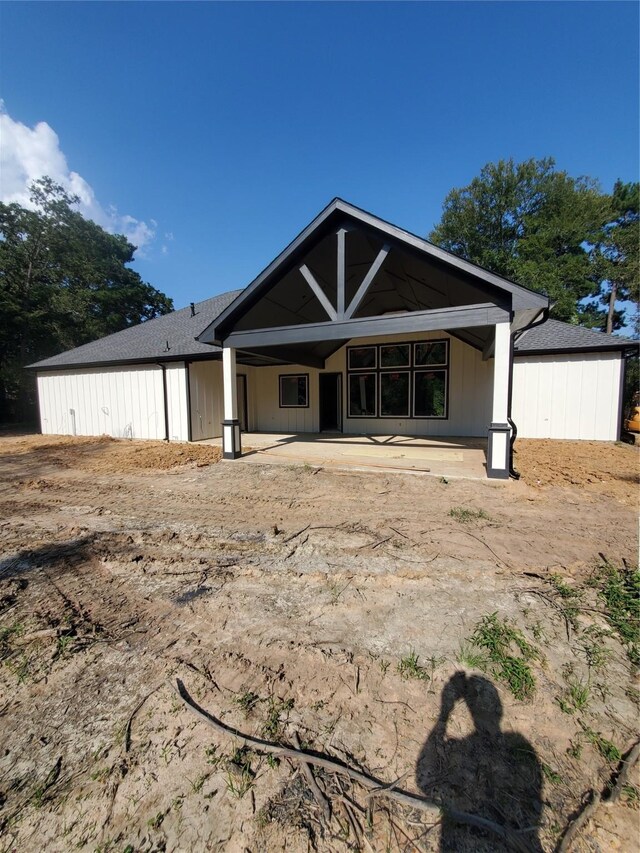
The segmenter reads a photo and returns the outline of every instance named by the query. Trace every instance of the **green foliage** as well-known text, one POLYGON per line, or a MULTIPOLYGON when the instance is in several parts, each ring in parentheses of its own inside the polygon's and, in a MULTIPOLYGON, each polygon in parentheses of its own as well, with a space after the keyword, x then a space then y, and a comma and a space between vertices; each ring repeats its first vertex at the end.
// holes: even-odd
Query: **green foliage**
POLYGON ((260 700, 260 697, 252 691, 248 691, 238 696, 235 700, 236 704, 248 715, 260 700))
POLYGON ((584 727, 585 738, 590 742, 607 761, 612 762, 620 761, 622 757, 620 750, 610 741, 606 739, 598 732, 596 732, 588 727, 584 727))
POLYGON ((491 519, 489 515, 482 509, 476 510, 464 507, 454 507, 449 512, 449 516, 462 523, 468 523, 474 521, 485 520, 490 521, 491 519))
POLYGON ((287 714, 294 707, 294 699, 283 700, 272 696, 269 699, 269 707, 267 717, 263 726, 262 733, 264 737, 272 741, 278 739, 282 730, 282 717, 287 714))
POLYGON ((429 681, 430 677, 426 669, 419 664, 419 657, 413 650, 400 660, 397 667, 398 673, 404 678, 415 678, 420 680, 429 681))
POLYGON ((604 603, 607 620, 626 648, 630 661, 636 665, 640 665, 640 571, 636 568, 624 566, 619 568, 605 560, 598 567, 590 579, 590 585, 597 589, 598 595, 604 603))
POLYGON ((22 368, 29 363, 168 312, 172 309, 172 301, 140 278, 139 274, 128 268, 136 248, 122 235, 112 235, 74 210, 79 200, 46 176, 30 184, 32 210, 16 204, 0 204, 0 410, 5 414, 14 409, 15 416, 24 418, 33 382, 22 368))
POLYGON ((486 664, 500 680, 506 684, 517 699, 526 699, 531 697, 535 689, 535 680, 529 662, 539 657, 538 651, 526 639, 521 631, 505 620, 500 620, 496 612, 483 616, 470 639, 470 643, 484 652, 486 656, 486 664))
MULTIPOLYGON (((574 178, 564 171, 557 170, 552 157, 515 163, 512 159, 487 164, 468 186, 451 190, 445 198, 441 220, 429 237, 432 242, 456 254, 534 290, 547 293, 554 302, 553 316, 560 320, 605 328, 608 311, 601 308, 600 301, 610 287, 604 280, 611 276, 620 283, 617 298, 629 298, 623 294, 637 291, 637 249, 638 239, 633 210, 637 210, 637 186, 617 183, 612 196, 602 193, 597 182, 585 177, 574 178), (582 302, 590 297, 597 299, 588 306, 582 302)), ((613 312, 613 328, 619 328, 623 319, 620 312, 613 312)))

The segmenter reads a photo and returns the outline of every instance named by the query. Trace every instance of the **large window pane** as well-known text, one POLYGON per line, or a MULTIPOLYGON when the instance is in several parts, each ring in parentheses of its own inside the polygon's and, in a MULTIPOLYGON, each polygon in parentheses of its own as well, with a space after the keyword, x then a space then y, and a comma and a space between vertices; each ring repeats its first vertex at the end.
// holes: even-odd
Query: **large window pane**
POLYGON ((349 417, 376 417, 376 374, 349 374, 349 417))
POLYGON ((422 371, 414 373, 414 416, 419 417, 446 417, 446 370, 438 371, 422 371))
POLYGON ((398 345, 384 345, 380 347, 380 364, 381 368, 401 367, 409 367, 410 363, 410 344, 400 344, 398 345))
POLYGON ((376 346, 368 346, 366 347, 357 347, 349 348, 348 353, 349 360, 348 365, 349 369, 372 369, 376 368, 376 346))
POLYGON ((280 407, 308 407, 308 375, 284 375, 280 377, 280 407))
POLYGON ((437 341, 433 342, 415 343, 414 362, 415 366, 439 365, 445 366, 447 363, 447 341, 437 341))
POLYGON ((381 416, 409 417, 409 372, 390 372, 380 374, 380 378, 381 416))

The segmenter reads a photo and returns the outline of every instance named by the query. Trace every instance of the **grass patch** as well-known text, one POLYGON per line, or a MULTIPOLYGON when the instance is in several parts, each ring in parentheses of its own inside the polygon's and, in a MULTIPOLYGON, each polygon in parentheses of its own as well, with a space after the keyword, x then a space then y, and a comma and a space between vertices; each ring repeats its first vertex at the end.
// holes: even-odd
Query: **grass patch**
POLYGON ((398 673, 404 678, 415 678, 420 680, 429 681, 430 677, 426 669, 419 664, 419 658, 415 651, 412 651, 400 660, 397 667, 398 673))
POLYGON ((226 786, 229 793, 237 799, 241 799, 250 790, 254 783, 255 773, 251 766, 251 759, 250 752, 247 747, 241 747, 235 751, 227 765, 226 786))
POLYGON ((274 741, 279 739, 282 729, 282 717, 287 714, 294 707, 294 699, 283 700, 272 696, 269 699, 269 707, 266 719, 262 729, 262 735, 267 739, 274 741))
POLYGON ((466 651, 467 662, 474 659, 473 667, 491 671, 497 678, 505 683, 516 698, 522 700, 530 698, 535 690, 535 681, 530 665, 531 661, 540 657, 539 653, 535 647, 527 641, 521 631, 506 620, 501 620, 496 612, 482 617, 468 643, 472 647, 466 651))
POLYGON ((619 762, 622 757, 620 750, 610 741, 605 738, 598 732, 596 732, 588 727, 584 727, 585 737, 608 762, 619 762))
POLYGON ((640 665, 640 570, 625 566, 618 568, 605 559, 596 570, 589 581, 589 585, 596 589, 598 596, 604 603, 607 621, 625 646, 630 661, 635 665, 640 665))
POLYGON ((461 523, 468 523, 482 520, 491 521, 491 518, 483 509, 477 510, 465 507, 452 507, 449 512, 449 516, 461 523))
POLYGON ((260 700, 260 697, 252 691, 247 691, 234 699, 235 703, 248 715, 260 700))

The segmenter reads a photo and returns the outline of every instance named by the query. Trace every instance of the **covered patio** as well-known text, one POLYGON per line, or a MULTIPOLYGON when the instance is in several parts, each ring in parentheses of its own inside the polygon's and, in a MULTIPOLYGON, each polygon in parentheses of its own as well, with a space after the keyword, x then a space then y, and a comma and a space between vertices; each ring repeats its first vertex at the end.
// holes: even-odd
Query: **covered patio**
MULTIPOLYGON (((274 433, 255 432, 243 434, 243 461, 278 464, 306 464, 325 467, 371 469, 428 474, 440 477, 486 479, 486 458, 487 440, 482 438, 456 437, 438 438, 397 435, 357 435, 317 433, 274 433)), ((204 442, 222 447, 222 438, 208 440, 204 442)))

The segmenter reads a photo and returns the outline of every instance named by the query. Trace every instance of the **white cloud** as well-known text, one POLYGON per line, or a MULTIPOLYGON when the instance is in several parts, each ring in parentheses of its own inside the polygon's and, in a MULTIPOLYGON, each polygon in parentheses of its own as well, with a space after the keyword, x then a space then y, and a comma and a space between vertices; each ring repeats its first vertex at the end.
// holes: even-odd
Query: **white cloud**
POLYGON ((155 240, 157 224, 154 220, 146 222, 127 214, 121 214, 112 206, 106 209, 99 203, 91 186, 81 175, 69 169, 65 155, 61 149, 58 136, 47 122, 39 122, 32 128, 9 117, 0 99, 0 200, 8 204, 15 202, 26 207, 31 207, 28 187, 33 180, 46 176, 50 177, 72 194, 79 196, 80 202, 77 209, 84 217, 92 220, 109 232, 124 234, 131 243, 139 248, 139 255, 144 255, 144 250, 155 240))

